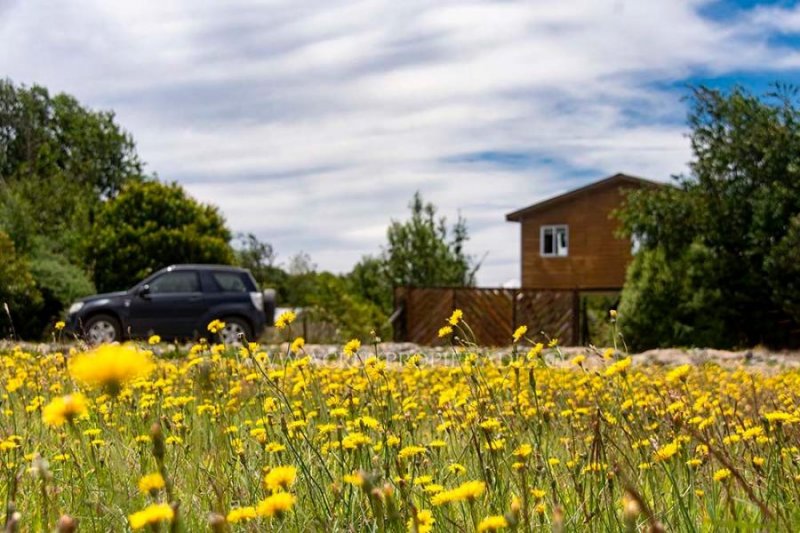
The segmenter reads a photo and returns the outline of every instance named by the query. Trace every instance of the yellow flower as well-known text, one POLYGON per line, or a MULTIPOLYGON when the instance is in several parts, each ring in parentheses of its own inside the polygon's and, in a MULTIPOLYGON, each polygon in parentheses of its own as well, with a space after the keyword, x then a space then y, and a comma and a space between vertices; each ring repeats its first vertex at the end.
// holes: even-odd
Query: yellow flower
POLYGON ((512 454, 516 457, 521 458, 526 458, 530 456, 533 450, 532 446, 529 444, 522 444, 514 450, 512 454))
POLYGON ((218 319, 214 319, 209 323, 207 327, 208 331, 214 334, 218 333, 220 331, 225 328, 225 323, 218 319))
POLYGON ((725 468, 721 469, 716 471, 713 475, 713 480, 717 482, 721 482, 728 479, 731 475, 731 471, 725 468))
POLYGON ((466 472, 466 468, 462 465, 458 463, 453 463, 449 465, 448 465, 447 469, 451 474, 455 474, 457 475, 462 474, 466 472))
POLYGON ((451 326, 455 326, 462 320, 463 314, 463 313, 461 309, 455 309, 451 315, 448 320, 448 322, 451 326))
POLYGON ((478 532, 493 531, 498 531, 506 527, 508 527, 508 523, 505 517, 501 515, 497 515, 484 518, 478 525, 478 532))
POLYGON ((570 362, 574 365, 577 366, 581 366, 586 359, 585 355, 576 355, 570 362))
POLYGON ((771 423, 782 424, 784 423, 795 422, 798 418, 786 412, 771 412, 764 415, 766 420, 771 423))
POLYGON ((133 530, 141 529, 149 525, 156 524, 160 522, 171 522, 174 517, 174 512, 171 506, 165 503, 153 504, 148 506, 143 510, 130 515, 129 518, 130 525, 133 530))
POLYGON ((44 423, 51 426, 59 426, 67 422, 72 422, 75 418, 84 414, 87 412, 86 399, 81 393, 76 393, 53 399, 48 405, 43 408, 42 417, 44 423))
POLYGON ((537 343, 528 351, 527 356, 528 361, 532 361, 540 356, 545 346, 541 343, 537 343))
POLYGON ((438 331, 438 337, 441 338, 451 335, 453 331, 451 326, 442 326, 438 331))
POLYGON ((432 531, 435 520, 430 510, 418 510, 416 516, 416 528, 415 526, 413 517, 408 520, 407 526, 409 531, 417 531, 417 533, 429 533, 432 531))
POLYGON ((361 346, 361 341, 357 339, 353 339, 347 342, 343 348, 343 353, 348 357, 352 357, 357 353, 361 346))
POLYGON ((292 343, 290 347, 290 351, 293 353, 297 353, 301 351, 305 345, 305 340, 301 337, 297 337, 292 343))
POLYGON ((473 501, 483 494, 485 490, 485 483, 480 481, 468 481, 453 489, 441 492, 432 498, 433 505, 440 505, 453 502, 466 501, 473 501))
POLYGON ((686 364, 673 368, 667 375, 665 380, 669 383, 673 383, 677 381, 685 381, 687 377, 691 370, 691 365, 686 364))
POLYGON ((56 331, 59 331, 63 330, 66 325, 64 321, 59 321, 55 323, 54 327, 56 331))
POLYGON ((265 483, 268 488, 274 492, 282 490, 287 490, 294 482, 296 478, 297 470, 294 466, 279 466, 271 469, 267 474, 265 478, 265 483))
POLYGON ((244 507, 236 508, 231 509, 226 518, 227 522, 232 523, 236 523, 245 520, 252 519, 257 517, 256 508, 252 506, 248 506, 244 507))
POLYGON ((609 311, 610 318, 615 319, 617 316, 617 310, 613 309, 609 311))
POLYGON ((149 337, 148 342, 149 345, 155 345, 161 342, 161 337, 157 335, 153 335, 149 337))
POLYGON ((614 363, 607 368, 604 374, 607 378, 618 374, 625 373, 630 366, 632 362, 632 358, 630 356, 614 363))
POLYGON ((372 440, 366 435, 362 433, 358 432, 354 432, 347 435, 343 438, 341 444, 343 448, 349 450, 353 450, 362 446, 368 445, 372 443, 372 440))
POLYGON ((656 461, 662 462, 668 460, 674 456, 680 450, 679 444, 674 441, 669 443, 655 451, 654 457, 656 461))
POLYGON ((279 316, 275 322, 275 326, 278 330, 283 329, 290 324, 296 319, 296 314, 291 311, 285 311, 279 316))
POLYGON ((129 344, 120 345, 112 344, 105 344, 87 353, 80 354, 73 359, 69 366, 70 375, 75 379, 91 387, 105 388, 111 395, 117 395, 125 384, 138 378, 146 377, 152 370, 154 366, 149 353, 140 351, 134 346, 129 344))
POLYGON ((343 481, 350 484, 358 487, 362 486, 364 482, 364 478, 361 472, 355 472, 352 474, 345 474, 343 477, 343 481))
POLYGON ((155 493, 159 490, 165 487, 165 482, 160 473, 152 473, 144 476, 139 480, 138 485, 139 490, 144 494, 155 493))
POLYGON ((402 460, 411 457, 422 454, 426 453, 426 448, 419 446, 408 446, 403 448, 398 452, 397 457, 402 460))
POLYGON ((287 492, 277 492, 258 503, 256 510, 256 513, 261 516, 271 517, 276 515, 279 517, 290 510, 293 506, 296 500, 295 496, 287 492))
POLYGON ((514 344, 515 343, 519 342, 520 339, 527 333, 528 329, 529 328, 525 325, 524 325, 517 327, 512 336, 514 344))

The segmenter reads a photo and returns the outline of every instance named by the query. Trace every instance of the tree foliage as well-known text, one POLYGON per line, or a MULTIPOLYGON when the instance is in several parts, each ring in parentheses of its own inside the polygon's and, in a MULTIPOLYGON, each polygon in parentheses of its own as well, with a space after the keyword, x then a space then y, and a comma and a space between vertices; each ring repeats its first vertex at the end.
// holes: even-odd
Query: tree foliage
POLYGON ((621 306, 623 331, 643 347, 676 344, 701 344, 725 347, 762 343, 781 345, 791 342, 788 331, 800 324, 800 192, 800 111, 794 90, 779 86, 773 94, 759 98, 738 87, 727 93, 700 87, 693 92, 689 117, 693 155, 690 175, 676 178, 674 187, 632 192, 620 214, 626 232, 639 238, 643 246, 629 270, 621 306))
POLYGON ((383 254, 386 272, 391 286, 458 286, 473 285, 478 265, 464 252, 464 245, 468 239, 467 223, 461 216, 449 230, 444 217, 437 217, 437 208, 431 203, 425 203, 420 193, 416 192, 410 204, 411 218, 405 221, 393 221, 387 231, 387 245, 383 254))
POLYGON ((16 86, 8 80, 0 80, 0 175, 10 181, 62 175, 91 190, 96 198, 113 197, 130 179, 140 177, 142 168, 131 137, 116 124, 113 112, 88 110, 71 96, 64 94, 51 96, 45 88, 35 85, 31 87, 16 86))
POLYGON ((94 111, 79 104, 73 97, 63 94, 52 95, 42 86, 17 86, 6 80, 0 80, 0 227, 14 243, 15 252, 28 267, 27 271, 34 283, 36 297, 15 303, 15 312, 28 318, 17 325, 17 333, 25 337, 38 337, 71 300, 94 291, 89 275, 90 267, 87 260, 94 217, 105 201, 115 195, 126 183, 141 179, 141 166, 131 137, 116 124, 113 112, 94 111))
POLYGON ((209 263, 230 264, 235 260, 229 243, 231 236, 223 218, 216 207, 200 203, 191 198, 178 183, 165 184, 154 180, 130 183, 114 198, 105 203, 98 215, 94 226, 91 257, 95 272, 94 281, 100 291, 126 289, 151 272, 174 263, 209 263))
POLYGON ((0 286, 0 334, 7 335, 13 332, 19 334, 24 325, 33 319, 33 314, 38 310, 42 303, 42 298, 30 270, 29 262, 25 258, 18 255, 13 243, 6 233, 0 231, 0 286), (5 309, 6 305, 11 315, 11 323, 5 309))

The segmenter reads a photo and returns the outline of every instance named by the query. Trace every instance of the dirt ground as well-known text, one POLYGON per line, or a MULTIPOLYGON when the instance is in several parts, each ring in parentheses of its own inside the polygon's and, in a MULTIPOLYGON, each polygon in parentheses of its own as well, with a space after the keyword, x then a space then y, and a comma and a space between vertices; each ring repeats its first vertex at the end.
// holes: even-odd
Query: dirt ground
MULTIPOLYGON (((737 351, 697 348, 667 348, 650 350, 633 355, 634 365, 666 365, 671 366, 689 363, 695 365, 711 362, 731 368, 743 365, 752 369, 769 370, 800 367, 800 351, 772 351, 761 348, 737 351)), ((390 362, 417 353, 423 354, 429 359, 445 361, 453 360, 453 348, 420 346, 412 343, 387 343, 378 344, 378 352, 390 362)), ((579 354, 587 355, 584 365, 591 368, 603 364, 601 355, 604 349, 592 347, 562 347, 559 354, 555 349, 545 349, 545 355, 548 362, 557 366, 568 365, 571 358, 579 354)), ((341 345, 325 344, 309 344, 304 347, 306 353, 319 360, 335 359, 341 349, 341 345)), ((26 351, 40 353, 56 351, 66 351, 73 345, 38 343, 20 343, 26 351)), ((504 348, 479 348, 479 352, 488 352, 499 358, 508 357, 513 350, 509 347, 504 348)), ((176 346, 164 343, 152 348, 157 353, 174 352, 176 346)), ((0 341, 0 353, 8 353, 16 344, 9 341, 0 341)), ((270 352, 287 350, 287 344, 279 345, 262 346, 270 352)), ((374 352, 374 346, 364 345, 360 352, 365 358, 374 352)), ((520 347, 519 352, 525 354, 528 348, 520 347)))

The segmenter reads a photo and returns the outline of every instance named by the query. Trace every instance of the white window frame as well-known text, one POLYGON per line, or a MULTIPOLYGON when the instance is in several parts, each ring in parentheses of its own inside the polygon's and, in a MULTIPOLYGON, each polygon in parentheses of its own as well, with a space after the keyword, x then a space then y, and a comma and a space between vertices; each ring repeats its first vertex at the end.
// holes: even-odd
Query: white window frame
POLYGON ((543 257, 569 257, 569 226, 566 224, 554 224, 552 225, 544 225, 540 226, 540 255, 543 257), (556 236, 559 230, 564 230, 565 235, 566 249, 565 254, 557 254, 556 236), (545 241, 544 236, 547 230, 553 230, 553 253, 546 253, 544 246, 545 241))

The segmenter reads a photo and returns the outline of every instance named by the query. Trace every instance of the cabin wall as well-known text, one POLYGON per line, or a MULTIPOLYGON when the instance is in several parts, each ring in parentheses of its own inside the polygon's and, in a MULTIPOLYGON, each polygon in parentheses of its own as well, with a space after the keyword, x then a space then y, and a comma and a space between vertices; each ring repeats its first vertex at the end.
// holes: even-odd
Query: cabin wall
POLYGON ((612 211, 621 205, 623 198, 623 190, 637 186, 624 184, 599 189, 589 190, 553 206, 525 216, 521 222, 521 267, 522 287, 563 289, 572 288, 621 288, 624 282, 626 268, 631 259, 631 242, 627 239, 616 238, 615 233, 620 223, 611 216, 612 211), (540 252, 540 226, 553 225, 568 224, 568 257, 541 257, 540 252))

